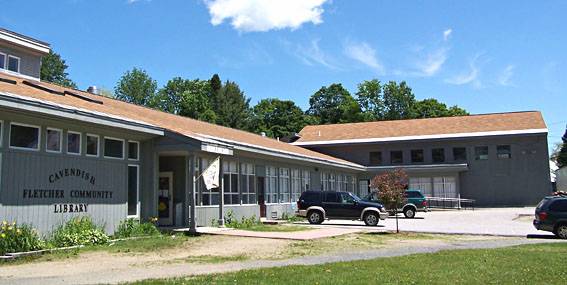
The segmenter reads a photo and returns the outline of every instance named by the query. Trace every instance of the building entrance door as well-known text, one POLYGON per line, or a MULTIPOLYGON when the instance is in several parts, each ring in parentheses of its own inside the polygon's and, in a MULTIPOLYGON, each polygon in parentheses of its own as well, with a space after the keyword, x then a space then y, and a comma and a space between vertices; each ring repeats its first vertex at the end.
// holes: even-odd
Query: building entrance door
POLYGON ((257 181, 258 199, 258 203, 260 206, 260 217, 266 218, 265 192, 265 178, 263 177, 257 177, 257 181))
POLYGON ((159 225, 173 225, 173 172, 160 172, 159 178, 158 193, 158 221, 159 225))

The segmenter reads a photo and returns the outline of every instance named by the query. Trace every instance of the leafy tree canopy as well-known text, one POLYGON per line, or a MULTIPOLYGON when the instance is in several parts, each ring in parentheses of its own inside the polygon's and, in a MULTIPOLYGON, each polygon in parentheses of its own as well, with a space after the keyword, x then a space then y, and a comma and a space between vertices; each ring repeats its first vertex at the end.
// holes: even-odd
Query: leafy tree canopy
POLYGON ((114 92, 116 98, 123 101, 153 108, 160 106, 160 100, 156 93, 157 89, 157 82, 150 77, 144 70, 135 68, 130 71, 128 71, 121 77, 116 86, 114 92))
POLYGON ((414 109, 414 105, 416 102, 415 96, 413 93, 411 88, 403 81, 399 84, 394 81, 389 82, 383 86, 384 114, 384 119, 389 120, 409 119, 415 117, 414 109))
POLYGON ((306 124, 308 120, 301 109, 293 101, 285 100, 280 100, 276 98, 262 99, 258 104, 253 107, 252 112, 251 130, 256 133, 265 132, 267 136, 275 138, 287 136, 300 131, 306 124))
POLYGON ((216 122, 217 124, 233 128, 242 129, 248 129, 250 121, 250 109, 249 105, 250 99, 246 97, 236 82, 226 81, 224 85, 219 90, 217 96, 216 104, 213 105, 213 110, 217 116, 216 122))
POLYGON ((53 83, 66 87, 73 88, 77 88, 77 85, 72 80, 68 78, 68 74, 66 70, 68 66, 65 61, 61 57, 60 55, 50 50, 50 53, 46 55, 42 58, 42 62, 40 72, 40 80, 53 83))
POLYGON ((404 170, 400 169, 396 169, 375 176, 371 181, 370 185, 373 190, 378 192, 379 199, 383 202, 387 209, 395 211, 400 205, 403 200, 403 194, 407 188, 408 182, 408 175, 404 170))
POLYGON ((365 121, 371 121, 380 120, 384 118, 384 102, 382 94, 382 88, 379 80, 375 79, 370 80, 366 80, 359 84, 358 85, 358 90, 356 94, 357 100, 360 106, 364 120, 365 121))
POLYGON ((323 86, 311 96, 309 101, 310 107, 307 111, 307 114, 318 118, 320 124, 328 124, 354 122, 361 121, 362 117, 360 107, 357 102, 341 84, 334 83, 329 86, 323 86))

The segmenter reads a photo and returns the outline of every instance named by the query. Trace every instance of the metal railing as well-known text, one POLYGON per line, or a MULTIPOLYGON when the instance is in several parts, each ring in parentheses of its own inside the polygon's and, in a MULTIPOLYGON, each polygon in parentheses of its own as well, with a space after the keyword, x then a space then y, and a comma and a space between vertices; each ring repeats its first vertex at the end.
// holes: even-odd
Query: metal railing
POLYGON ((456 198, 434 197, 426 197, 429 208, 436 209, 460 209, 458 210, 465 209, 470 209, 474 210, 475 206, 475 200, 473 199, 456 198))

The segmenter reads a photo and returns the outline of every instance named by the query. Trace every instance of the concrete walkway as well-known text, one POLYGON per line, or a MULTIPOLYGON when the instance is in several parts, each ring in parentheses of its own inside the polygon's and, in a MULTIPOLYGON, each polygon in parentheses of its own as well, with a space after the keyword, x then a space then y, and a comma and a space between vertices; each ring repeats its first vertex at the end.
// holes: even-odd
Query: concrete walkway
POLYGON ((200 227, 196 230, 202 234, 225 235, 234 236, 275 239, 298 240, 309 240, 332 237, 360 232, 364 230, 363 228, 331 227, 320 228, 302 231, 284 232, 267 232, 251 231, 227 228, 200 227))
POLYGON ((473 241, 424 246, 417 246, 386 248, 376 250, 356 251, 346 253, 314 256, 308 256, 283 260, 259 260, 213 264, 174 264, 156 265, 149 267, 133 267, 125 269, 101 269, 95 268, 87 273, 75 274, 71 270, 62 272, 51 272, 41 276, 36 272, 30 276, 10 276, 3 275, 0 279, 0 284, 15 284, 24 285, 39 284, 43 285, 58 284, 101 284, 129 282, 147 279, 181 277, 185 276, 229 272, 250 269, 296 265, 315 265, 329 263, 399 256, 422 253, 431 253, 444 250, 465 249, 482 249, 506 247, 525 244, 531 244, 547 242, 563 242, 555 240, 509 238, 496 240, 473 241))

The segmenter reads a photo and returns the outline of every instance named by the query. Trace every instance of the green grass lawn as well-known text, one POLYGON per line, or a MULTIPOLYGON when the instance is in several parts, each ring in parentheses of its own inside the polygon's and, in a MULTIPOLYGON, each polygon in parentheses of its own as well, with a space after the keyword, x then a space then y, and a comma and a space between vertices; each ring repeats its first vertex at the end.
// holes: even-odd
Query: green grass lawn
POLYGON ((244 228, 240 228, 243 230, 255 231, 262 232, 294 232, 299 231, 312 230, 312 228, 296 225, 276 225, 262 224, 259 224, 251 226, 244 228))
POLYGON ((241 271, 233 273, 201 276, 176 279, 150 280, 139 282, 134 284, 567 284, 567 243, 555 244, 528 245, 496 249, 461 250, 445 251, 429 254, 421 254, 398 257, 310 266, 295 266, 241 271))

